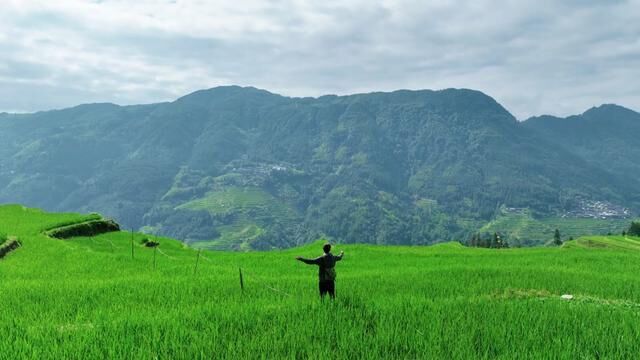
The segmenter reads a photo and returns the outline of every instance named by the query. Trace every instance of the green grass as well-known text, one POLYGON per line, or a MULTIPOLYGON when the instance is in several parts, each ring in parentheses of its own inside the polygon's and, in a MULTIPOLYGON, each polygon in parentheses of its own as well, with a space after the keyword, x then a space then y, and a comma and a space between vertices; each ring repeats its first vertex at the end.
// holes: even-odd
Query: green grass
POLYGON ((337 301, 321 303, 317 297, 316 268, 294 261, 296 255, 311 257, 320 253, 320 242, 283 251, 241 253, 202 251, 197 274, 193 274, 198 252, 170 239, 160 238, 158 251, 141 246, 142 234, 134 234, 134 259, 131 258, 131 233, 115 232, 92 237, 58 240, 41 236, 41 229, 87 218, 76 214, 50 214, 14 206, 0 206, 0 228, 20 238, 24 245, 0 261, 0 359, 41 358, 138 358, 143 359, 166 358, 186 359, 199 358, 327 358, 463 358, 512 359, 516 358, 609 359, 636 358, 640 350, 640 240, 634 238, 596 237, 614 247, 585 246, 586 237, 560 247, 498 250, 467 248, 453 242, 429 247, 395 247, 362 245, 336 246, 336 251, 345 250, 345 259, 338 264, 337 301), (239 291, 239 266, 244 274, 245 292, 239 291), (574 301, 560 300, 560 294, 574 294, 574 301))
POLYGON ((41 233, 48 230, 73 224, 103 218, 98 214, 93 213, 87 215, 83 214, 67 213, 47 213, 39 209, 27 208, 20 205, 13 204, 11 205, 4 205, 0 206, 0 229, 8 229, 5 231, 8 235, 25 234, 32 235, 41 233))

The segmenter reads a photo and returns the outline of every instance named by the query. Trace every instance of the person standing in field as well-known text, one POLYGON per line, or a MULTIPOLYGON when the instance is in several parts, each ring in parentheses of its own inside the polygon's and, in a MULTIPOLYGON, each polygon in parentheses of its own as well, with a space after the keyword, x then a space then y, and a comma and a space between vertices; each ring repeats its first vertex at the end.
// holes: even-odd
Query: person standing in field
POLYGON ((336 277, 335 266, 338 261, 342 260, 344 254, 341 250, 340 255, 336 256, 331 253, 331 244, 325 244, 323 247, 324 254, 321 256, 314 259, 306 259, 300 256, 296 257, 296 259, 310 265, 319 265, 319 288, 321 299, 328 293, 332 300, 335 298, 335 281, 336 277))

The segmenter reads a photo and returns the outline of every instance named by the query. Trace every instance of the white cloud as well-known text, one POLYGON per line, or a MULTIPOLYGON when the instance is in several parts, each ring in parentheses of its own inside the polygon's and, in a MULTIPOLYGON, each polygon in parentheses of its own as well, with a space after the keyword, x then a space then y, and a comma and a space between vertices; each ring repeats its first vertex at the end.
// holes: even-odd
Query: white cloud
POLYGON ((612 102, 640 110, 640 62, 640 1, 458 1, 387 0, 375 4, 370 1, 245 0, 241 2, 217 1, 40 1, 0 0, 0 109, 37 110, 68 106, 84 102, 109 101, 125 104, 171 100, 190 91, 225 84, 250 85, 293 96, 301 96, 414 88, 466 87, 481 90, 494 97, 519 118, 544 113, 563 115, 578 113, 596 104, 612 102))

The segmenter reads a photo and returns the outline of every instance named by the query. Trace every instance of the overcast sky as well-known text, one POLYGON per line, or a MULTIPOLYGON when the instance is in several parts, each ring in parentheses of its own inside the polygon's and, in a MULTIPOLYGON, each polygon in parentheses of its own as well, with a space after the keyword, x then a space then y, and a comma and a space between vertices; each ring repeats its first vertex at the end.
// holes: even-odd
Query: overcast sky
POLYGON ((248 0, 226 1, 48 1, 0 0, 0 111, 32 111, 66 107, 89 102, 112 102, 120 104, 148 103, 171 100, 195 90, 229 84, 250 85, 288 96, 310 96, 404 89, 470 88, 480 90, 495 98, 519 119, 541 114, 566 115, 580 113, 595 105, 612 102, 640 111, 640 0, 621 1, 570 0, 566 1, 524 0, 505 1, 483 0, 464 1, 342 0, 305 1, 289 0, 259 1, 248 0))

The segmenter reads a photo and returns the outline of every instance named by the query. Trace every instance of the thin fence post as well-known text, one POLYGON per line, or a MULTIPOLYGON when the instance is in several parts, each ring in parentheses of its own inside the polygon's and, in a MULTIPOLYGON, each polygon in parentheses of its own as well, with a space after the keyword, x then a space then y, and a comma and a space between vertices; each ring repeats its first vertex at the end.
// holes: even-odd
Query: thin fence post
POLYGON ((198 265, 200 256, 202 249, 199 249, 198 252, 195 265, 194 271, 194 275, 198 274, 197 273, 198 265))
POLYGON ((240 283, 241 291, 244 292, 244 289, 243 276, 241 268, 239 268, 239 273, 240 283))
POLYGON ((134 236, 133 227, 131 230, 131 256, 133 260, 134 258, 134 236))

